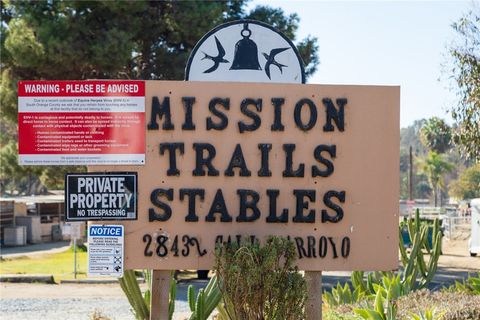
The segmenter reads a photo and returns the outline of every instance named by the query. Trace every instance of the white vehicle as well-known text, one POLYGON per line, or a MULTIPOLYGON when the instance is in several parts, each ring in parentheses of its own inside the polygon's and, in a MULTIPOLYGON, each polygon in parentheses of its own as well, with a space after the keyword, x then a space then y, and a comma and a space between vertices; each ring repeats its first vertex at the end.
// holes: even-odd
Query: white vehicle
POLYGON ((471 236, 469 244, 469 250, 471 256, 475 256, 480 253, 480 198, 472 199, 471 204, 471 236))

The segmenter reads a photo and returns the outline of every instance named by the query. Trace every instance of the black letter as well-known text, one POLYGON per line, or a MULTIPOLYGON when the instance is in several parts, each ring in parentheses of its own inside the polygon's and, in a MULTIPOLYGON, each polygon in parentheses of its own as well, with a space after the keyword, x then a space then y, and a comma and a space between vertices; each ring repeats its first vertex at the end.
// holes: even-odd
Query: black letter
POLYGON ((253 120, 253 123, 248 125, 241 121, 238 122, 239 131, 242 133, 245 131, 253 131, 259 128, 261 124, 261 119, 257 113, 248 109, 248 105, 253 105, 258 112, 262 112, 262 99, 258 99, 246 98, 241 103, 240 108, 242 113, 253 120))
POLYGON ((286 155, 286 162, 285 169, 283 172, 283 177, 304 177, 304 164, 300 164, 297 170, 293 171, 293 152, 296 148, 295 144, 284 144, 283 147, 284 150, 286 155))
POLYGON ((181 155, 185 154, 184 153, 184 144, 182 143, 160 143, 160 155, 164 155, 166 149, 167 150, 169 151, 169 168, 167 171, 167 176, 176 176, 180 175, 180 171, 177 169, 176 162, 176 149, 179 149, 181 155))
POLYGON ((214 146, 208 143, 194 143, 193 146, 196 152, 196 169, 192 172, 193 176, 205 176, 205 171, 203 167, 205 165, 208 169, 208 176, 219 176, 219 171, 215 169, 213 165, 212 166, 212 161, 216 154, 216 150, 215 150, 214 146), (208 156, 204 157, 204 153, 205 149, 207 151, 207 155, 208 156))
POLYGON ((326 166, 326 170, 321 170, 316 166, 312 166, 312 177, 320 176, 323 177, 327 177, 331 175, 334 171, 334 167, 333 163, 329 160, 322 157, 321 153, 325 151, 329 153, 332 158, 336 158, 336 145, 319 145, 315 148, 314 152, 314 156, 316 160, 326 166))
POLYGON ((221 189, 218 189, 215 196, 208 214, 205 219, 208 222, 215 222, 216 220, 214 214, 216 213, 220 213, 221 215, 220 221, 223 222, 231 222, 233 218, 229 215, 225 202, 221 189))
POLYGON ((284 103, 285 103, 285 99, 283 98, 272 98, 271 100, 272 104, 274 107, 274 122, 271 126, 271 131, 284 131, 284 126, 281 121, 281 108, 284 103))
POLYGON ((350 250, 350 238, 348 237, 344 237, 342 240, 341 253, 342 257, 347 258, 349 256, 350 250))
POLYGON ((303 200, 306 196, 310 201, 315 201, 316 197, 315 190, 294 190, 293 192, 296 197, 296 214, 293 218, 293 222, 311 223, 315 223, 315 209, 310 210, 307 216, 303 215, 304 209, 309 209, 309 203, 303 200))
POLYGON ((239 215, 236 219, 237 222, 249 222, 257 220, 260 216, 260 212, 257 206, 260 197, 258 193, 252 190, 244 189, 240 189, 236 191, 240 198, 240 211, 239 215), (252 213, 252 216, 247 216, 247 209, 251 209, 252 213), (250 201, 247 200, 248 197, 250 197, 250 201))
POLYGON ((309 99, 305 98, 297 102, 297 103, 294 110, 294 119, 297 126, 301 129, 305 131, 312 129, 316 123, 317 119, 317 112, 315 104, 309 99), (301 117, 301 111, 304 105, 308 105, 308 106, 310 110, 310 118, 308 123, 307 124, 303 124, 301 117))
POLYGON ((322 259, 323 258, 326 256, 327 252, 328 245, 327 238, 325 236, 321 236, 319 242, 319 255, 322 259))
POLYGON ((269 215, 266 219, 266 222, 271 223, 287 223, 288 221, 288 209, 283 209, 280 217, 278 217, 276 213, 277 209, 277 199, 279 194, 279 190, 275 190, 267 189, 267 194, 269 198, 269 215))
POLYGON ((299 237, 296 237, 294 238, 297 246, 297 250, 299 257, 299 259, 302 259, 304 255, 308 257, 307 252, 304 247, 304 243, 303 238, 299 237))
POLYGON ((184 105, 185 117, 185 121, 183 125, 182 126, 182 130, 195 130, 195 124, 193 123, 192 116, 192 111, 193 105, 195 102, 195 97, 182 97, 183 107, 184 105))
POLYGON ((240 168, 240 176, 251 176, 251 171, 247 168, 246 164, 240 144, 237 144, 236 146, 228 167, 224 172, 226 176, 234 176, 234 173, 233 168, 235 167, 240 168))
POLYGON ((269 169, 269 152, 272 148, 272 144, 258 144, 258 147, 261 151, 261 167, 259 171, 258 169, 258 176, 261 177, 269 177, 273 175, 269 169))
POLYGON ((162 129, 165 130, 173 130, 174 126, 171 122, 170 101, 169 97, 165 97, 163 101, 161 107, 160 105, 158 97, 154 96, 152 99, 152 106, 150 123, 147 125, 148 130, 158 130, 159 128, 156 118, 158 116, 161 120, 165 115, 165 120, 162 129))
POLYGON ((169 205, 159 200, 159 197, 165 195, 169 201, 173 201, 173 189, 160 189, 160 188, 152 191, 150 198, 152 204, 159 208, 163 209, 163 214, 157 214, 153 208, 149 208, 149 222, 156 221, 167 221, 171 217, 172 211, 169 205))
POLYGON ((190 222, 196 222, 198 221, 198 217, 196 214, 196 205, 195 196, 199 196, 202 201, 204 200, 205 190, 203 189, 181 189, 179 190, 180 194, 180 200, 183 201, 185 195, 189 196, 188 197, 188 214, 185 218, 185 221, 190 222))
POLYGON ((230 99, 228 98, 224 98, 226 99, 216 97, 211 100, 209 104, 209 110, 216 116, 220 119, 220 122, 218 123, 213 122, 212 118, 210 117, 207 118, 206 121, 207 130, 215 129, 216 130, 222 130, 226 128, 228 124, 228 119, 226 115, 222 112, 215 108, 217 104, 221 105, 227 110, 229 110, 230 106, 230 99))
POLYGON ((315 248, 316 240, 314 236, 307 236, 308 252, 308 257, 316 257, 316 250, 315 248))
POLYGON ((327 191, 323 197, 323 201, 326 206, 336 212, 336 216, 330 216, 324 208, 322 211, 322 223, 327 221, 331 222, 336 223, 342 220, 344 213, 342 208, 336 204, 331 201, 331 198, 334 197, 338 199, 341 203, 345 203, 345 191, 338 192, 336 191, 327 191))
POLYGON ((341 98, 335 100, 339 107, 339 110, 336 109, 331 99, 329 98, 323 98, 322 101, 326 109, 326 123, 323 128, 323 131, 327 132, 330 131, 334 131, 334 127, 332 124, 332 119, 334 120, 339 131, 344 131, 344 107, 347 103, 347 98, 341 98))

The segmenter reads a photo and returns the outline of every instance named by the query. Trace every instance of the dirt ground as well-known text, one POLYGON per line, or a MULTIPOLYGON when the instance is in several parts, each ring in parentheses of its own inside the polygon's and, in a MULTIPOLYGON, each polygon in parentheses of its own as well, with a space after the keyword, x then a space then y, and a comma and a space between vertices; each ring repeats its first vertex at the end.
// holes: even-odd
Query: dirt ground
POLYGON ((476 257, 471 257, 469 252, 467 239, 457 240, 453 240, 443 239, 442 249, 443 253, 439 259, 439 267, 468 270, 475 271, 480 271, 480 254, 476 257))

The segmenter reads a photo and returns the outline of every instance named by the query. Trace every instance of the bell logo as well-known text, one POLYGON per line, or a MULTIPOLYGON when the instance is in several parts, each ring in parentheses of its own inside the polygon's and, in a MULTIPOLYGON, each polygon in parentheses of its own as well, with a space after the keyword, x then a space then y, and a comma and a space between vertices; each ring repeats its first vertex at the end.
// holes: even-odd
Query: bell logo
POLYGON ((252 70, 261 70, 258 59, 258 51, 256 43, 250 39, 251 33, 250 29, 248 27, 248 23, 244 23, 243 30, 240 32, 243 38, 236 43, 235 48, 234 60, 230 69, 231 70, 239 70, 243 69, 252 70))
POLYGON ((220 81, 253 82, 294 83, 305 83, 305 75, 303 63, 295 46, 286 36, 271 26, 254 20, 240 20, 220 25, 205 35, 197 44, 193 50, 187 64, 185 80, 196 81, 220 81))

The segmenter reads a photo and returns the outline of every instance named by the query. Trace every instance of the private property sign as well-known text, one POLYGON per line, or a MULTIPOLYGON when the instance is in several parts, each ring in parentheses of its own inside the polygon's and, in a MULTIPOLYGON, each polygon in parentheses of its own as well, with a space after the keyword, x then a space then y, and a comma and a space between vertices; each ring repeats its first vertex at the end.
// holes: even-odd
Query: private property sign
POLYGON ((19 81, 18 88, 19 163, 23 165, 87 165, 110 164, 143 164, 145 160, 145 143, 144 126, 145 90, 143 81, 19 81))
POLYGON ((121 222, 125 227, 125 265, 126 269, 147 268, 161 270, 184 269, 209 269, 213 266, 215 244, 254 238, 262 240, 269 235, 286 236, 293 240, 297 248, 299 268, 303 270, 390 270, 398 268, 398 230, 399 87, 197 82, 146 81, 145 93, 146 107, 146 162, 144 166, 89 166, 90 171, 121 171, 138 173, 138 220, 121 222))
POLYGON ((137 174, 134 172, 129 173, 111 172, 109 173, 75 173, 67 174, 65 178, 65 206, 66 220, 73 221, 104 220, 137 220, 137 174))

